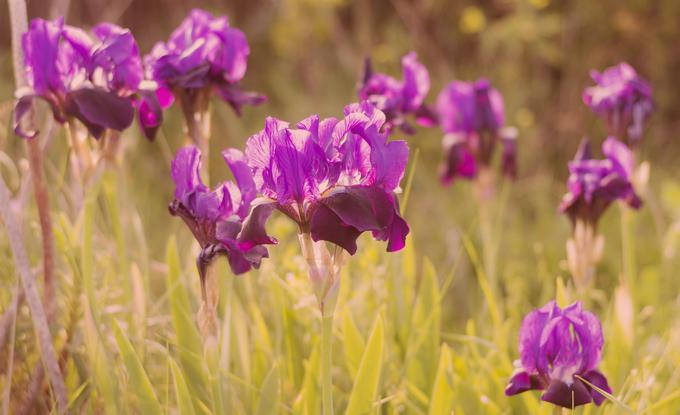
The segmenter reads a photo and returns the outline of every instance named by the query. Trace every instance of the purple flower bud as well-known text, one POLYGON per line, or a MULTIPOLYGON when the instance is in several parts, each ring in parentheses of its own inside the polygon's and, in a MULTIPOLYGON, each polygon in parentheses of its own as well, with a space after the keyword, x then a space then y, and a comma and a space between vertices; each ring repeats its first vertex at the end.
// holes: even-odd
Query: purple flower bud
POLYGON ((503 171, 508 177, 516 176, 516 146, 517 130, 511 127, 504 127, 504 108, 502 96, 492 87, 487 79, 481 79, 474 82, 453 81, 442 90, 437 99, 436 108, 440 125, 444 133, 443 148, 445 158, 440 170, 441 179, 444 184, 450 184, 455 177, 476 178, 478 163, 485 167, 490 165, 497 142, 500 141, 503 148, 503 171))
POLYGON ((205 11, 194 8, 175 30, 167 41, 157 43, 149 54, 145 56, 145 63, 150 71, 150 76, 162 87, 184 98, 182 105, 195 107, 186 109, 191 113, 204 110, 199 102, 186 102, 199 99, 195 96, 201 91, 210 95, 214 93, 219 95, 239 113, 242 105, 258 105, 267 99, 262 95, 241 91, 238 84, 245 74, 247 67, 247 61, 250 50, 244 34, 239 30, 230 27, 226 16, 215 17, 205 11))
POLYGON ((586 88, 583 93, 583 101, 588 106, 607 123, 609 134, 621 139, 628 138, 631 144, 638 142, 642 136, 644 124, 653 111, 652 90, 647 81, 638 76, 634 68, 626 63, 621 63, 615 66, 607 68, 604 72, 591 71, 591 77, 597 85, 586 88))
POLYGON ((386 120, 384 127, 387 132, 396 125, 408 134, 412 134, 413 130, 408 124, 405 119, 408 114, 414 114, 417 124, 425 126, 431 126, 435 124, 436 120, 434 112, 424 104, 424 100, 430 88, 430 81, 427 69, 418 61, 415 51, 403 56, 402 61, 403 80, 398 80, 388 75, 380 73, 374 73, 372 68, 370 59, 365 60, 364 75, 358 92, 359 98, 370 102, 385 114, 386 120))
POLYGON ((560 211, 566 213, 574 223, 579 220, 595 225, 600 217, 612 202, 616 200, 622 200, 632 207, 637 209, 641 206, 642 202, 635 192, 631 180, 634 165, 632 153, 626 145, 612 137, 608 137, 603 144, 602 149, 606 159, 593 159, 588 140, 584 138, 574 159, 568 166, 570 174, 567 183, 568 191, 565 195, 560 206, 560 211))
MULTIPOLYGON (((122 131, 132 123, 139 90, 144 76, 137 45, 129 30, 107 23, 97 25, 93 31, 96 41, 92 40, 84 31, 64 24, 63 17, 54 21, 35 19, 31 22, 29 29, 22 37, 22 41, 29 88, 17 91, 17 101, 15 109, 15 132, 21 137, 30 138, 36 135, 37 131, 23 131, 20 123, 36 97, 48 101, 56 121, 62 123, 74 118, 82 122, 94 137, 98 138, 108 129, 122 131)), ((161 114, 158 110, 153 116, 160 121, 161 114)), ((144 98, 149 104, 151 98, 144 98)))
POLYGON ((277 209, 298 223, 301 233, 309 232, 315 241, 324 240, 337 244, 353 255, 357 250, 356 240, 362 232, 371 231, 375 239, 388 241, 387 251, 395 251, 403 248, 409 227, 400 214, 395 193, 403 176, 408 157, 408 147, 404 141, 387 141, 387 134, 381 131, 385 121, 385 115, 368 102, 346 106, 344 119, 338 120, 334 118, 320 119, 316 114, 294 125, 269 117, 262 131, 250 137, 246 144, 247 162, 251 169, 257 189, 270 201, 254 208, 244 228, 244 234, 253 234, 257 242, 264 233, 264 224, 272 210, 277 209))
POLYGON ((268 257, 267 249, 261 245, 277 243, 274 239, 267 237, 256 244, 244 240, 241 235, 243 221, 248 214, 256 194, 255 186, 248 167, 245 163, 243 153, 237 150, 226 151, 223 155, 237 182, 228 181, 221 184, 213 191, 203 183, 200 176, 201 154, 196 147, 188 146, 180 149, 172 163, 172 177, 175 184, 175 198, 169 208, 171 214, 182 218, 192 232, 202 249, 197 262, 202 278, 205 274, 206 268, 215 255, 226 255, 233 273, 238 274, 246 272, 253 267, 258 268, 262 258, 268 257))
POLYGON ((519 335, 519 345, 520 361, 505 390, 505 395, 510 396, 530 390, 544 390, 541 399, 561 407, 570 408, 593 402, 599 406, 606 398, 591 385, 608 393, 612 392, 604 375, 597 370, 601 356, 604 340, 600 322, 594 314, 583 310, 579 301, 563 309, 559 308, 555 302, 551 301, 543 307, 529 313, 523 320, 519 335))

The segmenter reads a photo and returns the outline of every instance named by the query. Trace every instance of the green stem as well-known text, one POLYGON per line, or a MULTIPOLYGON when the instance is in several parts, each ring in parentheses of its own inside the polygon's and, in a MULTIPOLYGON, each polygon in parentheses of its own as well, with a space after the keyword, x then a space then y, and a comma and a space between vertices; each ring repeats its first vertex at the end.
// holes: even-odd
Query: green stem
POLYGON ((621 232, 623 256, 623 271, 625 280, 631 292, 635 291, 636 268, 634 240, 632 232, 633 219, 632 210, 624 205, 620 205, 621 219, 621 232))
POLYGON ((331 311, 330 313, 322 314, 322 329, 321 352, 321 370, 322 392, 322 399, 323 415, 333 415, 332 389, 332 377, 331 373, 332 361, 332 340, 333 318, 333 312, 331 311))

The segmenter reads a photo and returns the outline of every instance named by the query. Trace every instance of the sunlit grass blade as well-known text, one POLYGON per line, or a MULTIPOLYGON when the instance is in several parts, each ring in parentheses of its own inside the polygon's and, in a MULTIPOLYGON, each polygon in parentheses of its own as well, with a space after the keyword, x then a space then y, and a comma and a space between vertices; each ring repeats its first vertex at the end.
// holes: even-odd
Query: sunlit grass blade
POLYGON ((358 415, 362 414, 375 413, 377 409, 374 405, 378 392, 383 359, 384 347, 384 333, 382 317, 378 315, 375 321, 357 371, 357 375, 354 380, 347 407, 346 415, 358 415))
POLYGON ((173 237, 167 241, 166 252, 168 298, 171 310, 172 321, 177 343, 177 353, 193 398, 203 402, 207 407, 209 402, 208 395, 208 379, 203 360, 202 344, 200 336, 191 316, 189 301, 181 276, 180 266, 176 243, 173 237))
POLYGON ((363 352, 365 348, 365 342, 352 317, 349 308, 345 307, 342 317, 343 341, 343 345, 345 360, 350 376, 355 377, 360 364, 363 352))
POLYGON ((279 412, 280 398, 280 383, 278 366, 275 364, 264 379, 260 389, 260 396, 257 404, 256 415, 272 415, 279 412))
POLYGON ((447 345, 443 344, 441 348, 437 373, 435 378, 429 406, 429 415, 437 415, 450 414, 452 410, 454 393, 451 378, 452 365, 450 351, 447 345))
POLYGON ((194 409, 190 392, 182 371, 172 357, 168 356, 168 357, 173 379, 173 385, 178 408, 178 415, 195 415, 194 409))
POLYGON ((153 414, 162 414, 163 410, 157 398, 150 380, 133 347, 126 335, 121 330, 117 323, 113 320, 112 324, 114 336, 125 367, 127 372, 130 389, 135 397, 141 413, 152 415, 153 414))

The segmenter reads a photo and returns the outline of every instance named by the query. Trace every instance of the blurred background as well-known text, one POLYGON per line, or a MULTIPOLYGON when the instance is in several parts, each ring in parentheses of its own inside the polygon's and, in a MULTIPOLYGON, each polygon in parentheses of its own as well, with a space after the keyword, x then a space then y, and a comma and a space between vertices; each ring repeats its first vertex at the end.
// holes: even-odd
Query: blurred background
MULTIPOLYGON (((502 225, 507 231, 500 248, 505 254, 501 268, 506 276, 536 274, 536 263, 527 264, 526 254, 546 260, 545 276, 564 273, 564 242, 570 231, 569 221, 557 212, 567 175, 566 162, 572 158, 581 138, 589 135, 597 149, 606 134, 602 124, 581 102, 582 89, 591 84, 588 71, 627 61, 653 85, 656 107, 640 149, 640 160, 652 160, 651 186, 661 188, 666 180, 680 177, 677 167, 680 148, 676 131, 680 130, 680 2, 675 0, 589 1, 513 0, 461 1, 427 0, 356 1, 334 0, 227 1, 115 0, 29 0, 29 17, 54 17, 65 14, 67 23, 86 28, 107 20, 132 29, 142 53, 148 52, 156 41, 166 39, 191 8, 198 7, 229 16, 231 25, 245 32, 252 50, 243 86, 266 94, 270 101, 259 107, 246 109, 239 119, 221 102, 213 104, 212 177, 227 175, 218 150, 229 146, 242 147, 248 136, 261 129, 267 114, 295 122, 315 112, 325 116, 339 116, 344 105, 356 99, 356 87, 364 57, 371 56, 375 69, 401 78, 400 57, 413 49, 430 71, 432 86, 427 101, 432 103, 443 86, 451 80, 488 77, 505 98, 507 123, 519 127, 519 176, 509 193, 507 214, 502 225)), ((420 252, 432 258, 438 267, 449 268, 460 250, 459 231, 468 229, 476 214, 468 183, 457 182, 443 191, 437 179, 437 165, 441 158, 441 136, 437 128, 421 129, 412 137, 404 137, 419 154, 408 218, 420 252)), ((164 213, 172 191, 168 161, 183 141, 180 112, 174 106, 167 114, 158 143, 147 143, 134 128, 128 131, 126 160, 134 166, 128 173, 136 183, 131 190, 145 229, 160 229, 150 241, 151 256, 161 256, 169 233, 180 231, 182 224, 164 213)), ((0 10, 0 92, 3 120, 9 120, 13 90, 11 68, 9 23, 6 6, 0 10)), ((655 195, 649 194, 644 223, 650 241, 663 235, 667 225, 655 195)), ((47 155, 56 162, 64 155, 63 136, 53 140, 47 155)), ((644 250, 641 265, 657 262, 661 253, 657 250, 644 250)), ((11 134, 2 146, 21 155, 23 150, 11 134)), ((602 226, 618 230, 618 218, 607 214, 602 226)), ((459 292, 456 303, 466 310, 472 297, 459 292)), ((618 252, 613 245, 609 251, 615 259, 618 252)), ((603 282, 616 283, 616 274, 603 282)))

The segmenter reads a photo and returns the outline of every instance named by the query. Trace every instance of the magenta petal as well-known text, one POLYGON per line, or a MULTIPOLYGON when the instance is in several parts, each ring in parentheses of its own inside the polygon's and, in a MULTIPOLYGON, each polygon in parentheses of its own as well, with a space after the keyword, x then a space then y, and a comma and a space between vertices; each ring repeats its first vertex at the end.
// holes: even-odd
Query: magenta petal
MULTIPOLYGON (((611 389, 605 376, 600 372, 596 370, 592 370, 586 374, 582 377, 590 383, 600 389, 610 394, 612 393, 612 389, 611 389)), ((593 388, 588 385, 587 384, 588 388, 596 405, 601 405, 607 398, 599 392, 593 388)))
POLYGON ((139 124, 143 131, 146 138, 150 140, 154 139, 158 129, 162 123, 163 119, 163 115, 162 108, 158 99, 157 91, 141 89, 138 91, 139 99, 137 104, 138 120, 139 124))
POLYGON ((257 195, 257 190, 256 190, 252 172, 246 162, 246 157, 240 150, 234 149, 227 149, 222 152, 223 158, 229 166, 241 192, 241 204, 238 208, 238 213, 242 218, 246 216, 250 207, 250 205, 257 195))
POLYGON ((541 397, 542 400, 569 409, 592 402, 591 395, 584 383, 578 379, 574 379, 570 386, 559 380, 553 380, 550 384, 545 392, 541 397))
POLYGON ((82 88, 71 92, 67 95, 66 112, 70 115, 80 120, 88 129, 95 138, 99 138, 106 129, 110 129, 121 131, 129 127, 133 120, 134 116, 134 110, 130 99, 121 97, 114 93, 99 89, 82 88))

